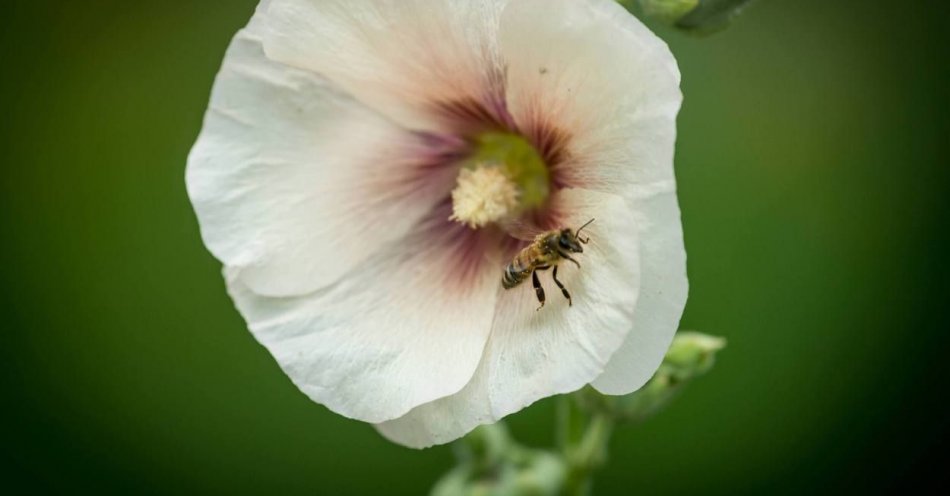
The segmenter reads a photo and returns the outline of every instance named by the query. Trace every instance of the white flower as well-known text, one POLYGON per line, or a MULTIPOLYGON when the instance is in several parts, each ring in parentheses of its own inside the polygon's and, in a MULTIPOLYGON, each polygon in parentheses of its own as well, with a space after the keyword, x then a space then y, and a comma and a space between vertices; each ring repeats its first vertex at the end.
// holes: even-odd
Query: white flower
POLYGON ((274 0, 262 3, 250 23, 233 40, 216 81, 202 132, 189 158, 187 184, 208 248, 224 264, 228 290, 252 331, 304 394, 342 415, 372 423, 389 439, 415 447, 447 442, 546 397, 590 385, 607 394, 627 394, 643 385, 659 365, 676 329, 686 298, 685 258, 672 168, 676 117, 681 102, 678 68, 666 45, 612 0, 274 0), (579 226, 593 217, 597 220, 583 231, 592 241, 576 257, 583 268, 561 264, 559 277, 574 298, 570 308, 546 272, 538 272, 549 297, 540 312, 530 281, 507 291, 501 288, 502 273, 531 230, 579 226))

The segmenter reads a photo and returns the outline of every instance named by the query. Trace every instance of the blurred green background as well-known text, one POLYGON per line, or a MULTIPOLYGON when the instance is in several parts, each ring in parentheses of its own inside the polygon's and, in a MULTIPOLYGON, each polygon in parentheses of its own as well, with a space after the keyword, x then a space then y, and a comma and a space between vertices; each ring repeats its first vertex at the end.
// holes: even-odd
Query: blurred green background
MULTIPOLYGON (((658 28, 680 61, 686 100, 680 119, 677 164, 692 291, 682 326, 728 337, 730 345, 711 374, 699 380, 664 415, 614 436, 611 462, 595 481, 598 494, 750 494, 884 490, 945 475, 937 454, 947 449, 946 379, 948 280, 948 55, 950 22, 939 2, 761 0, 726 31, 700 39, 658 28)), ((229 38, 250 17, 254 0, 64 1, 5 1, 2 17, 0 248, 3 323, 3 486, 38 492, 168 494, 421 494, 453 463, 450 447, 415 452, 387 443, 370 427, 335 415, 301 395, 246 329, 224 291, 218 263, 205 251, 184 189, 184 161, 199 129, 209 90, 229 38)), ((545 401, 510 419, 517 438, 537 446, 552 440, 553 402, 545 401)))

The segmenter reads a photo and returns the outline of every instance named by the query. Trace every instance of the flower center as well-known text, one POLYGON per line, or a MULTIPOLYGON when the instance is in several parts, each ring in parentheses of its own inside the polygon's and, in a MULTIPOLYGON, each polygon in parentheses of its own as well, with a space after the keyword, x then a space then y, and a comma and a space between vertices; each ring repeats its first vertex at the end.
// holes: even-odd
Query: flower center
POLYGON ((522 137, 511 133, 487 132, 476 137, 474 150, 459 173, 456 188, 452 191, 453 213, 450 219, 465 224, 474 229, 498 222, 543 205, 550 192, 550 174, 544 161, 535 148, 522 137))

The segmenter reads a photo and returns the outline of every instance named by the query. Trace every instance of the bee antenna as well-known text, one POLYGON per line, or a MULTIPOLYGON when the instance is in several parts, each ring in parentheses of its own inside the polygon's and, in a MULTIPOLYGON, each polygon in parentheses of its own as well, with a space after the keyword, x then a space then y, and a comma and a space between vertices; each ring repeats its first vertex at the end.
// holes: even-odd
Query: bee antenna
POLYGON ((583 225, 575 232, 574 236, 583 243, 585 244, 590 241, 589 240, 589 236, 588 238, 580 238, 579 236, 581 231, 586 227, 596 220, 592 218, 592 219, 583 225))
POLYGON ((592 218, 592 219, 583 225, 580 228, 579 227, 575 233, 575 236, 578 236, 583 229, 589 225, 594 222, 595 219, 592 218))

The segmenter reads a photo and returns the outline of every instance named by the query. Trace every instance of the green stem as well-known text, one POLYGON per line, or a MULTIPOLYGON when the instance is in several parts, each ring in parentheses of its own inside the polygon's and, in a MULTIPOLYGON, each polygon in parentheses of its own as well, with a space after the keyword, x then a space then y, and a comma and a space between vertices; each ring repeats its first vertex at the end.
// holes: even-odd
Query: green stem
POLYGON ((585 412, 579 408, 574 398, 570 395, 559 395, 556 411, 556 440, 557 446, 562 452, 566 453, 579 443, 584 433, 587 420, 585 412))
POLYGON ((595 413, 591 418, 582 438, 576 445, 568 446, 565 455, 568 465, 568 474, 565 486, 565 493, 571 495, 588 495, 590 490, 590 477, 595 470, 603 466, 607 459, 607 448, 615 423, 614 419, 603 413, 595 413))
POLYGON ((593 416, 587 431, 582 439, 577 452, 580 459, 588 469, 598 468, 606 462, 607 454, 607 448, 614 425, 614 421, 609 415, 598 413, 593 416))

